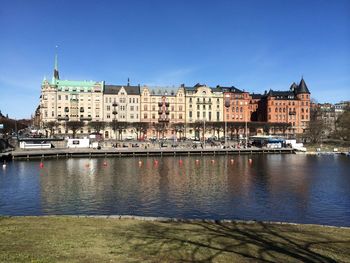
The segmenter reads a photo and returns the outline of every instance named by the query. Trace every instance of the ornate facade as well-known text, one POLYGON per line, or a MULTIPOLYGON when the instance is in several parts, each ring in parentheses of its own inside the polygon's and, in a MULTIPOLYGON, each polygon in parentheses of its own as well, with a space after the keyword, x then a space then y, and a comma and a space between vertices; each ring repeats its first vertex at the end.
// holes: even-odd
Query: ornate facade
MULTIPOLYGON (((71 134, 67 126, 67 122, 82 122, 86 125, 79 127, 77 134, 85 135, 92 132, 90 122, 101 122, 105 123, 101 130, 105 138, 113 138, 122 133, 126 136, 138 138, 142 127, 142 133, 148 137, 173 137, 180 132, 184 137, 199 138, 201 124, 206 133, 205 137, 212 137, 215 133, 207 127, 211 124, 227 124, 231 127, 238 127, 235 133, 243 133, 241 123, 245 123, 245 132, 247 132, 247 123, 252 124, 284 124, 288 126, 287 133, 298 134, 306 131, 310 118, 310 93, 303 78, 297 86, 294 82, 288 91, 270 91, 263 94, 250 94, 235 87, 223 87, 217 86, 213 88, 198 83, 193 87, 186 87, 182 85, 175 91, 170 91, 166 89, 156 89, 145 86, 117 85, 108 85, 101 81, 80 81, 60 80, 56 57, 53 77, 51 81, 44 79, 41 86, 41 93, 38 118, 41 128, 45 128, 47 123, 52 122, 57 123, 56 134, 71 134)), ((219 126, 217 135, 222 137, 223 131, 219 126)))

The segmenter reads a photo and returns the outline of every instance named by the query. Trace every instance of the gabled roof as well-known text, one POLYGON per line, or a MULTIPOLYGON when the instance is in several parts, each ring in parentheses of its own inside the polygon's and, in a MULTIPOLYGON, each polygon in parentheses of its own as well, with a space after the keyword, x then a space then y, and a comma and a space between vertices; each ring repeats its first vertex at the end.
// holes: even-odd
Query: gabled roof
POLYGON ((140 87, 138 86, 132 86, 114 85, 105 85, 104 88, 104 94, 118 94, 121 88, 123 87, 128 95, 140 95, 140 87))
POLYGON ((302 78, 300 82, 297 91, 296 89, 297 94, 304 93, 310 94, 310 93, 305 82, 303 78, 302 78))

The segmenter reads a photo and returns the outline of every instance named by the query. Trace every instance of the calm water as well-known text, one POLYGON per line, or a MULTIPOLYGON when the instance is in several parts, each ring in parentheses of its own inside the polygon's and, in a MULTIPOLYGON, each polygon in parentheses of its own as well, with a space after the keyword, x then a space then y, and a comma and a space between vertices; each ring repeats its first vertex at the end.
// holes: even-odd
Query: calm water
POLYGON ((44 161, 44 168, 40 170, 39 161, 17 161, 8 164, 6 169, 0 168, 0 215, 89 214, 119 214, 192 218, 231 219, 250 219, 350 226, 350 158, 343 156, 266 155, 257 155, 252 157, 246 156, 222 157, 182 157, 182 164, 179 163, 180 157, 150 158, 66 159, 44 161), (154 159, 158 159, 158 164, 154 164, 154 159), (138 166, 141 159, 142 165, 138 166), (234 163, 230 163, 233 157, 234 163), (252 164, 248 161, 252 158, 252 164))

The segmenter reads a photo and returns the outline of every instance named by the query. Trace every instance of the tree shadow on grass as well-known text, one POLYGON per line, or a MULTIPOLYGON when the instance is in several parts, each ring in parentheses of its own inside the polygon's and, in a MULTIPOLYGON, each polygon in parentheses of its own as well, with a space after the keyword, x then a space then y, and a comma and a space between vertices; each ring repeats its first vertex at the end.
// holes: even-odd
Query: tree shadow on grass
POLYGON ((307 230, 307 227, 300 231, 297 226, 287 225, 282 226, 272 224, 258 223, 252 224, 212 222, 197 222, 185 223, 169 222, 165 223, 155 222, 142 222, 139 226, 129 233, 128 240, 130 244, 130 249, 132 253, 139 253, 143 254, 145 258, 161 259, 162 261, 195 262, 237 261, 270 262, 337 262, 337 258, 333 256, 341 251, 347 254, 341 256, 350 258, 349 252, 346 252, 346 247, 350 248, 350 237, 341 239, 337 239, 328 236, 327 233, 321 233, 319 229, 307 230))

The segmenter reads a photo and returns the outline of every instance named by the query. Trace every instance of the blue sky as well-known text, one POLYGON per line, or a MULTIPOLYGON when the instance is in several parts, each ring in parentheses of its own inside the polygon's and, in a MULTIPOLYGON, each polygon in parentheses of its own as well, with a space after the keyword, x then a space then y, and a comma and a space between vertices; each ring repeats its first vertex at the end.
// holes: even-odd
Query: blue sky
POLYGON ((52 77, 55 49, 58 44, 60 79, 81 80, 103 80, 110 84, 126 84, 128 76, 133 84, 167 86, 177 86, 182 83, 191 86, 199 82, 212 86, 227 85, 257 93, 270 89, 287 90, 293 81, 299 82, 303 75, 314 99, 320 102, 334 102, 350 99, 350 1, 327 0, 283 1, 262 0, 250 1, 219 1, 181 0, 157 1, 153 0, 109 1, 86 0, 82 1, 34 1, 0 0, 0 110, 15 118, 30 117, 39 103, 40 85, 44 76, 52 77))

